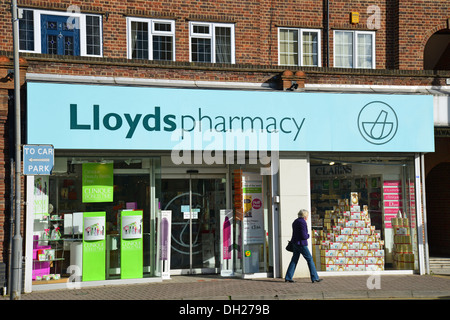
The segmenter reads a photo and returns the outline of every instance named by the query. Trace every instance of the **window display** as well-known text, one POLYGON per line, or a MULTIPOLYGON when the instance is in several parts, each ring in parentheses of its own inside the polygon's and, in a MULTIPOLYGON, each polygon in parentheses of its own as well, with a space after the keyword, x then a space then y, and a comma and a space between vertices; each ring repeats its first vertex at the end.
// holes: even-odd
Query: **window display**
POLYGON ((67 282, 71 274, 80 275, 82 281, 148 277, 157 275, 159 269, 156 260, 156 255, 158 243, 156 235, 156 224, 159 212, 158 207, 160 175, 160 158, 132 158, 57 157, 54 172, 49 176, 34 176, 33 206, 34 212, 32 278, 33 284, 67 282), (130 259, 124 261, 124 256, 130 259))
POLYGON ((416 270, 418 264, 414 174, 413 158, 408 156, 352 155, 331 155, 311 155, 311 220, 313 232, 313 255, 318 269, 324 271, 370 271, 393 270, 416 270))

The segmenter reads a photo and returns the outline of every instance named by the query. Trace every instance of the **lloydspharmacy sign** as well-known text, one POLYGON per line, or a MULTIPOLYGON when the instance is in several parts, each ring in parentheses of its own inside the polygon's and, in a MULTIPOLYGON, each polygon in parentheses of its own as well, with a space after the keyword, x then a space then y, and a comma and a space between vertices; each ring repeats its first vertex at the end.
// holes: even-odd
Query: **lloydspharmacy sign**
MULTIPOLYGON (((132 139, 137 130, 144 130, 150 132, 160 131, 173 132, 178 129, 183 133, 196 131, 200 132, 209 131, 220 133, 235 132, 259 132, 265 134, 279 133, 285 135, 294 141, 298 138, 306 118, 287 117, 279 118, 271 116, 266 118, 254 115, 230 116, 205 114, 201 107, 195 110, 195 114, 183 114, 179 115, 170 113, 162 113, 161 107, 157 106, 152 109, 149 114, 137 113, 132 114, 127 112, 122 113, 106 112, 102 110, 100 105, 92 105, 92 118, 85 123, 80 123, 78 116, 79 112, 77 104, 70 104, 70 130, 105 130, 112 131, 121 130, 125 135, 125 139, 132 139)), ((222 110, 214 110, 216 114, 222 110)))
POLYGON ((52 144, 56 149, 133 150, 249 150, 359 152, 434 152, 433 96, 413 95, 307 93, 272 91, 249 91, 188 89, 37 83, 30 82, 27 87, 28 95, 27 143, 52 144))

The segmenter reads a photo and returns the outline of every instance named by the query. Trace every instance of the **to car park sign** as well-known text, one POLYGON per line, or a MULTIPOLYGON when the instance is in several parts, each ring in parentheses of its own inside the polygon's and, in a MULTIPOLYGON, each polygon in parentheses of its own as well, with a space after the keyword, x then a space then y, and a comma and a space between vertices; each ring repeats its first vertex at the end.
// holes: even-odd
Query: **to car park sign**
POLYGON ((50 175, 52 172, 54 164, 54 147, 51 145, 23 145, 23 175, 50 175))

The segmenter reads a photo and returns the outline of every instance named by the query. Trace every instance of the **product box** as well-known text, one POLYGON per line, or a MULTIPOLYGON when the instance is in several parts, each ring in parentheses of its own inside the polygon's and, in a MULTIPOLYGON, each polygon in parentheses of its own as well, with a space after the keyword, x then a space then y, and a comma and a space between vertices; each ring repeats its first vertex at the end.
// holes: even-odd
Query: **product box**
POLYGON ((368 265, 373 264, 377 264, 376 261, 377 263, 377 258, 372 256, 373 257, 366 256, 365 259, 365 264, 368 265))
POLYGON ((353 220, 348 220, 347 222, 346 220, 345 227, 350 228, 354 228, 355 226, 355 221, 353 220))
POLYGON ((366 226, 366 221, 361 219, 362 220, 355 220, 355 227, 361 228, 365 228, 366 226))
POLYGON ((341 235, 336 235, 335 240, 337 242, 346 242, 347 240, 347 235, 345 234, 339 234, 341 235))
POLYGON ((356 265, 352 264, 353 265, 349 264, 347 265, 346 266, 346 271, 357 271, 356 269, 356 265))
POLYGON ((348 249, 346 252, 346 257, 355 257, 355 254, 356 250, 354 249, 348 249))
POLYGON ((361 228, 360 230, 360 234, 365 235, 371 235, 372 233, 370 228, 361 228))
POLYGON ((349 227, 345 227, 341 229, 341 234, 346 235, 350 235, 352 232, 353 228, 349 227))
POLYGON ((384 265, 369 264, 364 267, 366 267, 366 271, 383 271, 384 269, 384 265))
POLYGON ((336 250, 341 249, 342 245, 342 243, 340 242, 330 242, 329 247, 329 249, 334 249, 336 250))
POLYGON ((353 243, 349 243, 349 249, 356 249, 354 250, 360 249, 360 243, 358 242, 351 242, 353 243))
POLYGON ((347 262, 347 258, 345 257, 335 257, 334 260, 335 258, 334 264, 343 265, 345 265, 347 262))
POLYGON ((325 271, 337 271, 337 265, 331 264, 333 265, 329 265, 327 264, 325 268, 325 271))
POLYGON ((345 271, 346 269, 346 265, 338 264, 340 265, 336 265, 336 270, 334 271, 345 271))
POLYGON ((321 250, 321 256, 326 257, 332 257, 336 256, 337 250, 321 250))
POLYGON ((381 247, 380 242, 377 241, 369 243, 369 249, 381 249, 381 247))
POLYGON ((358 249, 353 251, 355 252, 354 255, 356 257, 365 257, 367 254, 368 250, 364 250, 358 249))
POLYGON ((351 212, 350 217, 351 220, 359 220, 361 219, 361 215, 360 211, 358 212, 351 212))
POLYGON ((409 228, 402 227, 400 228, 394 228, 394 231, 396 235, 409 235, 409 228))
POLYGON ((325 240, 321 242, 321 249, 329 249, 329 247, 330 241, 326 240, 325 240))
POLYGON ((357 242, 365 242, 367 241, 367 237, 369 236, 365 235, 356 235, 358 236, 354 236, 354 241, 357 242))
POLYGON ((345 257, 346 255, 346 250, 337 250, 336 253, 335 257, 345 257))
POLYGON ((369 243, 365 242, 361 242, 363 243, 360 243, 360 249, 363 250, 368 250, 369 248, 369 243))
POLYGON ((365 271, 366 269, 366 268, 365 264, 356 264, 354 267, 354 271, 365 271))

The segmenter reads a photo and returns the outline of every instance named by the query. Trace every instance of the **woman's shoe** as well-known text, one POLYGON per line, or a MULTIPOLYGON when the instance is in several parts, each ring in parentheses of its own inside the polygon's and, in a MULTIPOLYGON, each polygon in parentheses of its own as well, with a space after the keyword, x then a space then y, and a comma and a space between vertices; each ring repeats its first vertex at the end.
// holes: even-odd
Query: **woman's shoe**
POLYGON ((312 281, 312 283, 316 282, 320 282, 324 279, 319 279, 312 281))
POLYGON ((285 278, 285 282, 295 283, 294 282, 296 281, 292 280, 286 280, 285 278))

